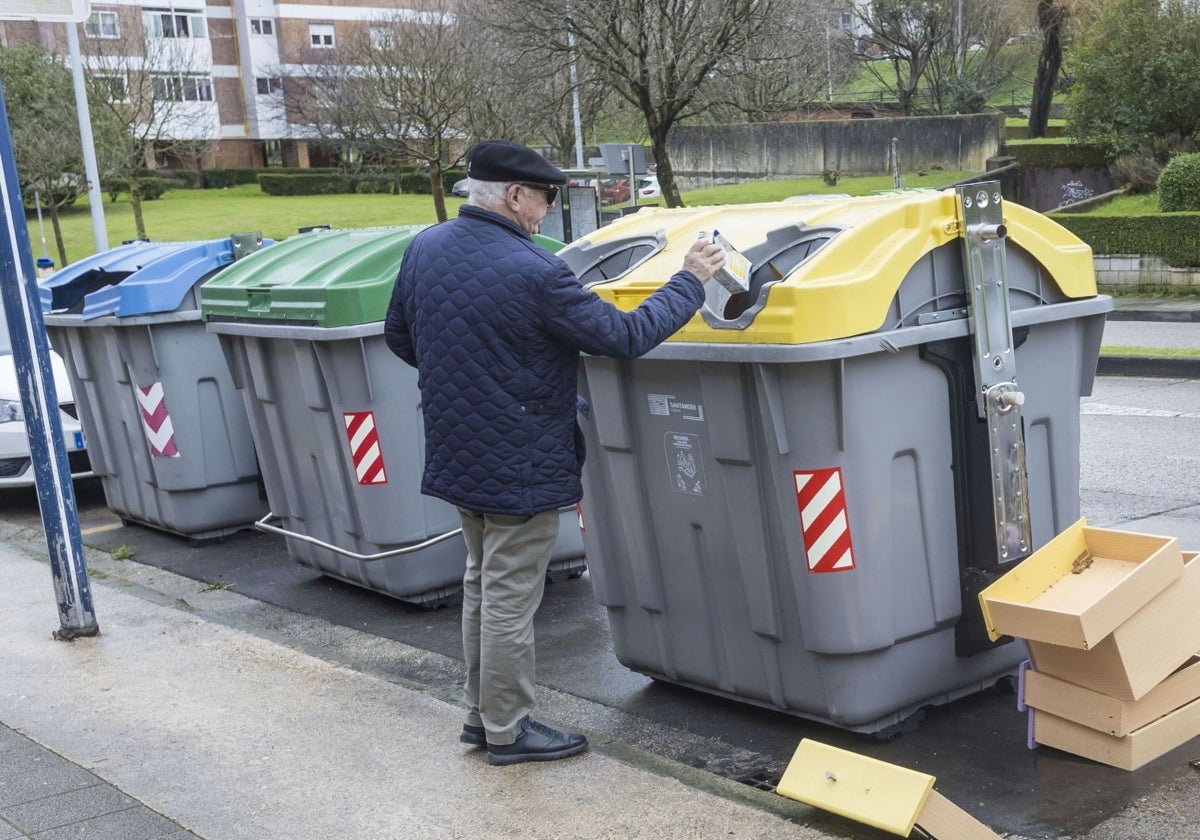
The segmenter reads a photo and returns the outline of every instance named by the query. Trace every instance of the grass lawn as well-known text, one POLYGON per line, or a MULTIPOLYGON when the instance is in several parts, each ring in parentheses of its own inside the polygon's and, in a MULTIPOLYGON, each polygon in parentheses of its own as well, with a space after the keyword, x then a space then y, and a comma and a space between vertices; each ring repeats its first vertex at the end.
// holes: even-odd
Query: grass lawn
MULTIPOLYGON (((157 200, 142 203, 147 235, 152 241, 185 241, 225 237, 233 233, 256 232, 277 240, 296 234, 299 226, 324 225, 341 228, 433 223, 436 219, 431 196, 414 195, 342 195, 289 197, 267 196, 254 184, 219 190, 170 190, 157 200)), ((685 192, 682 197, 687 205, 736 204, 776 201, 799 194, 839 194, 864 195, 893 187, 893 179, 887 175, 840 179, 836 186, 827 186, 821 178, 756 181, 685 192)), ((60 215, 68 261, 78 260, 95 252, 90 211, 85 198, 60 215)), ((104 212, 110 248, 136 236, 129 200, 122 196, 117 202, 104 201, 104 212)), ((975 173, 934 171, 922 176, 916 173, 902 174, 903 186, 938 188, 975 173)), ((36 213, 26 216, 35 258, 42 253, 36 213)), ((43 213, 46 240, 51 258, 60 263, 49 220, 43 213)), ((462 199, 446 197, 449 216, 455 216, 462 199)))

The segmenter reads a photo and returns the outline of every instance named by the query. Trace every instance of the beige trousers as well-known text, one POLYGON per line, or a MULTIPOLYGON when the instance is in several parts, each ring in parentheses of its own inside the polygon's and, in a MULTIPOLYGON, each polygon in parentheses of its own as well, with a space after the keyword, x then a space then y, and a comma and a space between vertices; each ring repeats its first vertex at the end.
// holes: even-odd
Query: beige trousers
POLYGON ((484 514, 458 509, 469 554, 463 584, 462 631, 467 674, 464 690, 468 725, 483 726, 489 743, 501 745, 514 743, 522 720, 533 709, 535 689, 535 643, 533 619, 542 599, 546 572, 558 531, 559 513, 551 510, 529 517, 484 514))

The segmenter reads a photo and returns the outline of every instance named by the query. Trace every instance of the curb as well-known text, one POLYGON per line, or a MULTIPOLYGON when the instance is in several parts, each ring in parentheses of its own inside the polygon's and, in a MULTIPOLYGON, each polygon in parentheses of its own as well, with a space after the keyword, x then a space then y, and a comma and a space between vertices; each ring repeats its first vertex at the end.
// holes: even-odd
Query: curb
POLYGON ((1200 358, 1192 357, 1165 357, 1143 356, 1101 355, 1098 360, 1097 374, 1111 376, 1156 377, 1193 379, 1200 379, 1200 358))
POLYGON ((1141 309, 1130 308, 1126 309, 1117 308, 1107 313, 1107 319, 1114 321, 1142 321, 1188 323, 1200 322, 1200 309, 1183 308, 1141 309))

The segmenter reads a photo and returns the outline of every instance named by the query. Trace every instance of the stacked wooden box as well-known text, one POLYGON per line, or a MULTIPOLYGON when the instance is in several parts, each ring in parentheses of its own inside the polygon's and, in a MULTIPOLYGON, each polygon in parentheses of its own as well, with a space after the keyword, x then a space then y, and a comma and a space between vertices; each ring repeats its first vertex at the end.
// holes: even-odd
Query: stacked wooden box
POLYGON ((1131 771, 1200 735, 1200 560, 1196 553, 1182 553, 1177 538, 1087 527, 1082 519, 979 594, 986 624, 993 640, 1007 634, 1027 640, 1032 668, 1023 677, 1023 701, 1032 714, 1031 740, 1131 771))

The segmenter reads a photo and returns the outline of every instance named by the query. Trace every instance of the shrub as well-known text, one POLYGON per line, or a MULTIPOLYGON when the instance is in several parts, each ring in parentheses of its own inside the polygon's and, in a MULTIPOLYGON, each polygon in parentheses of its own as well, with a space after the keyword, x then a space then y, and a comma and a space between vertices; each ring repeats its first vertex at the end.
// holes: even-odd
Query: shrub
POLYGON ((263 192, 269 195, 287 196, 304 195, 325 195, 353 192, 350 177, 340 174, 264 174, 258 175, 258 182, 263 192))
POLYGON ((1181 267, 1200 266, 1200 213, 1182 213, 1171 215, 1154 214, 1134 216, 1072 215, 1055 213, 1051 217, 1089 245, 1095 254, 1136 254, 1161 256, 1170 266, 1181 267))
POLYGON ((140 196, 142 201, 151 201, 159 199, 166 190, 179 188, 180 184, 176 179, 156 177, 138 177, 137 182, 140 196))
POLYGON ((447 169, 442 171, 443 194, 449 196, 455 183, 467 177, 466 169, 447 169))
POLYGON ((238 185, 257 183, 258 175, 266 170, 251 168, 218 168, 203 171, 201 178, 201 187, 207 189, 221 189, 238 185))
POLYGON ((413 194, 428 195, 432 193, 430 175, 426 172, 409 172, 401 175, 398 180, 400 192, 407 194, 413 194))
POLYGON ((1155 189, 1161 170, 1161 166, 1152 150, 1144 145, 1133 152, 1119 156, 1110 165, 1110 171, 1117 183, 1129 186, 1129 192, 1137 194, 1147 194, 1155 189))
POLYGON ((396 187, 395 181, 392 177, 377 175, 361 176, 355 179, 355 192, 361 194, 394 194, 396 187))
POLYGON ((1200 153, 1177 155, 1164 167, 1158 181, 1160 209, 1165 212, 1182 211, 1188 210, 1195 211, 1200 210, 1200 153))

